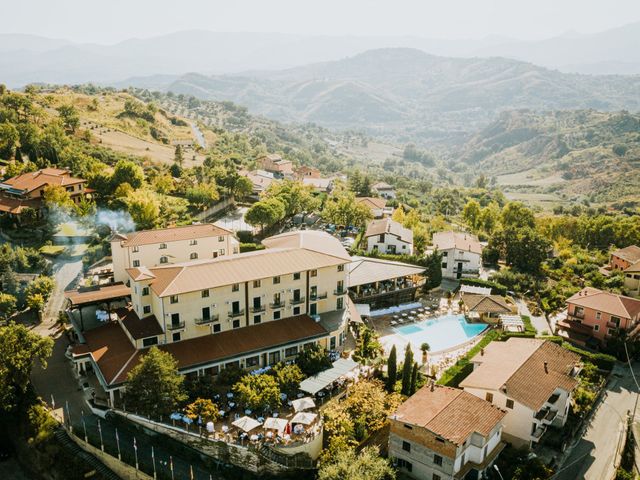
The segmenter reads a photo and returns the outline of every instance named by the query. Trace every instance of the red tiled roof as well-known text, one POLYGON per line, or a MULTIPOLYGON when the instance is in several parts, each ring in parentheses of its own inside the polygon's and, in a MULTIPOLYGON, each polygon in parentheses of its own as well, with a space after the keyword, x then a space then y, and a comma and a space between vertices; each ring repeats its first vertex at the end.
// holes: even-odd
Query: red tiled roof
POLYGON ((135 246, 185 240, 197 239, 198 238, 230 235, 232 232, 216 225, 215 224, 199 224, 161 229, 149 230, 145 230, 123 234, 120 233, 113 236, 112 239, 121 240, 124 246, 135 246))
POLYGON ((164 333, 154 314, 140 319, 132 307, 124 307, 116 310, 115 312, 125 328, 135 340, 160 335, 164 333))
POLYGON ((640 312, 640 300, 635 299, 590 287, 586 287, 568 299, 567 302, 575 305, 600 311, 623 318, 634 319, 640 312))
POLYGON ((64 292, 64 296, 70 301, 72 305, 78 306, 101 302, 114 299, 130 296, 131 294, 131 288, 121 282, 112 284, 83 289, 81 288, 64 292))
POLYGON ((84 179, 72 177, 69 171, 55 168, 47 168, 32 172, 25 173, 9 179, 3 183, 19 190, 23 190, 30 192, 45 185, 53 185, 66 186, 85 182, 84 179))
POLYGON ((633 263, 640 262, 640 247, 635 245, 630 245, 630 246, 617 250, 611 253, 612 256, 616 256, 620 258, 633 264, 633 263))

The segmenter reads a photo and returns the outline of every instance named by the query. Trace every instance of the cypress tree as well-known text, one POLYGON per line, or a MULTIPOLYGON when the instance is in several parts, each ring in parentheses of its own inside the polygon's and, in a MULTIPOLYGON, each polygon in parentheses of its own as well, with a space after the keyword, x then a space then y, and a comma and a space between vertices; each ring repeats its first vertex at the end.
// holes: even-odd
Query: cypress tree
POLYGON ((387 378, 386 387, 387 391, 391 393, 394 391, 397 378, 397 357, 396 348, 394 344, 388 357, 387 364, 387 378))
POLYGON ((410 390, 411 386, 411 379, 413 364, 413 353, 410 344, 407 344, 407 346, 405 349, 405 354, 403 367, 402 374, 402 386, 401 393, 404 395, 409 395, 410 390))
POLYGON ((418 373, 419 371, 417 362, 415 362, 413 366, 412 374, 411 378, 410 391, 409 395, 413 395, 416 392, 417 384, 418 373))

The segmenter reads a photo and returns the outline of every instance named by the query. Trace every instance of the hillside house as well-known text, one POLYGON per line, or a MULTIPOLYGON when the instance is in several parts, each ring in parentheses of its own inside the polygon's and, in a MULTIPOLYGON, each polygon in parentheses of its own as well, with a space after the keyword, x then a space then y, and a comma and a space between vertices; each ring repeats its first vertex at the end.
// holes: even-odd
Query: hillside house
POLYGON ((452 279, 458 279, 468 277, 475 277, 479 275, 481 264, 482 247, 477 237, 469 233, 461 232, 448 231, 434 233, 432 241, 433 248, 438 250, 442 255, 442 274, 443 278, 452 279))
POLYGON ((377 219, 393 215, 393 208, 386 206, 386 200, 382 198, 376 197, 357 197, 355 201, 366 206, 370 209, 374 219, 377 219))
POLYGON ((372 191, 376 193, 381 197, 388 199, 396 199, 396 193, 394 187, 385 182, 378 182, 371 186, 372 191))
POLYGON ((640 262, 640 247, 635 245, 616 250, 610 254, 609 266, 612 271, 623 271, 631 266, 640 262))
POLYGON ((274 174, 278 178, 292 177, 294 172, 293 169, 293 164, 290 160, 286 160, 277 154, 269 154, 258 158, 258 162, 259 168, 274 174))
POLYGON ((387 217, 387 218, 371 221, 368 225, 364 237, 367 252, 378 252, 388 254, 396 254, 413 255, 413 234, 412 230, 404 227, 399 223, 387 217))

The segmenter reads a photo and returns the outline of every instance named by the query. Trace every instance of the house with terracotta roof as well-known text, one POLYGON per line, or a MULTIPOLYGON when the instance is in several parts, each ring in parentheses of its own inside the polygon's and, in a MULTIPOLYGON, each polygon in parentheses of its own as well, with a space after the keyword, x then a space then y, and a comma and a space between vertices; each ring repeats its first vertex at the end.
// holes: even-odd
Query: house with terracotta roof
POLYGON ((239 243, 232 232, 216 225, 207 223, 152 230, 145 230, 128 233, 114 233, 110 240, 112 255, 114 282, 126 282, 130 280, 126 270, 130 268, 141 267, 154 267, 162 265, 169 265, 193 260, 213 258, 239 253, 239 243))
POLYGON ((462 390, 448 387, 431 384, 422 388, 404 402, 390 418, 389 449, 389 456, 403 473, 413 478, 428 480, 461 479, 474 479, 483 478, 483 473, 492 466, 505 445, 502 441, 503 420, 506 412, 487 401, 462 390))
POLYGON ((381 218, 393 215, 393 208, 385 206, 387 203, 385 199, 378 197, 356 197, 356 202, 363 205, 367 206, 371 211, 373 218, 381 218))
POLYGON ((624 271, 625 278, 624 279, 624 288, 628 291, 630 295, 640 296, 640 261, 626 268, 624 271))
POLYGON ((394 187, 385 182, 381 181, 376 183, 371 186, 372 191, 376 193, 380 196, 387 199, 396 199, 396 193, 394 187))
POLYGON ((477 277, 480 272, 482 247, 476 235, 464 232, 447 231, 434 233, 432 240, 433 249, 437 249, 442 255, 442 278, 457 279, 468 277, 477 277))
POLYGON ((368 225, 364 237, 367 252, 377 252, 389 254, 398 254, 413 255, 413 234, 412 230, 404 227, 400 223, 388 218, 371 221, 368 225))
POLYGON ((111 402, 117 402, 128 375, 153 344, 175 356, 180 373, 190 376, 217 376, 222 368, 237 367, 249 370, 294 359, 304 346, 316 343, 330 350, 340 350, 344 343, 346 325, 349 317, 345 267, 352 259, 337 239, 324 232, 307 230, 281 234, 264 240, 264 250, 152 267, 140 266, 127 269, 131 294, 131 306, 118 314, 118 322, 112 322, 84 333, 85 343, 77 346, 71 353, 79 371, 86 371, 91 365, 111 402))
POLYGON ((59 186, 65 188, 74 203, 78 203, 93 191, 85 187, 86 180, 72 176, 68 170, 53 168, 46 168, 33 172, 28 172, 3 181, 0 185, 0 212, 17 218, 28 208, 38 211, 39 213, 43 205, 45 186, 59 186))
POLYGON ((489 402, 507 412, 503 420, 504 427, 503 438, 518 447, 528 447, 538 442, 549 426, 563 427, 567 420, 572 393, 578 384, 577 376, 581 368, 580 356, 550 341, 522 338, 510 338, 505 342, 493 341, 472 358, 473 371, 459 384, 465 391, 489 402))
POLYGON ((489 323, 497 323, 502 315, 518 314, 518 310, 517 306, 505 298, 499 295, 480 293, 461 292, 460 297, 462 309, 465 314, 469 319, 489 323))
POLYGON ((293 163, 289 160, 285 160, 278 154, 268 154, 258 158, 258 164, 261 170, 265 170, 274 174, 280 178, 289 177, 293 176, 293 163))
POLYGON ((623 271, 633 265, 640 263, 640 247, 635 245, 631 245, 627 247, 613 251, 610 255, 609 265, 611 270, 616 271, 623 271))
POLYGON ((240 171, 239 174, 245 177, 251 181, 252 185, 252 191, 253 195, 258 196, 263 192, 268 189, 271 184, 280 180, 275 177, 274 173, 269 172, 265 170, 254 170, 252 171, 240 171))
POLYGON ((567 319, 558 323, 557 327, 560 333, 579 343, 586 343, 591 338, 602 344, 619 330, 630 331, 640 322, 640 300, 589 287, 588 286, 567 299, 567 319))
POLYGON ((303 180, 308 178, 311 179, 317 179, 321 178, 321 174, 320 170, 314 167, 303 165, 294 169, 295 177, 298 180, 303 180))

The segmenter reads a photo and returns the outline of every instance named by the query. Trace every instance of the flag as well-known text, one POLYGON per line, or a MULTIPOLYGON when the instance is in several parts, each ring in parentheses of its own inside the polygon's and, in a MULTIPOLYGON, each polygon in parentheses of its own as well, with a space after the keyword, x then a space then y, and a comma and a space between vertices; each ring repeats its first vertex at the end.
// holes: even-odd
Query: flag
POLYGON ((194 480, 193 469, 191 464, 190 467, 190 480, 194 480))
POLYGON ((135 436, 134 439, 134 443, 133 441, 134 445, 134 449, 136 450, 137 453, 137 444, 135 436))

